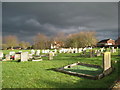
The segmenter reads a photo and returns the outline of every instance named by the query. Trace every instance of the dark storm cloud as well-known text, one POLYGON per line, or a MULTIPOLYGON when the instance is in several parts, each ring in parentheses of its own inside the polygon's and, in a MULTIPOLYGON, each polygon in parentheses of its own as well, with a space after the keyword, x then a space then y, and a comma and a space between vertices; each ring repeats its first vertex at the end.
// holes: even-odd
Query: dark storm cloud
POLYGON ((95 30, 97 33, 97 37, 100 39, 109 38, 113 38, 114 40, 117 36, 117 19, 118 14, 117 9, 117 3, 108 3, 110 2, 104 3, 97 2, 95 3, 91 2, 93 3, 84 2, 86 3, 81 2, 77 3, 61 3, 63 2, 55 3, 54 2, 48 3, 39 2, 35 3, 31 2, 17 3, 9 3, 5 2, 4 4, 3 2, 3 35, 8 35, 10 34, 19 36, 19 37, 22 41, 23 39, 28 40, 30 39, 38 33, 43 33, 49 36, 56 34, 58 32, 72 33, 76 33, 85 30, 95 30))

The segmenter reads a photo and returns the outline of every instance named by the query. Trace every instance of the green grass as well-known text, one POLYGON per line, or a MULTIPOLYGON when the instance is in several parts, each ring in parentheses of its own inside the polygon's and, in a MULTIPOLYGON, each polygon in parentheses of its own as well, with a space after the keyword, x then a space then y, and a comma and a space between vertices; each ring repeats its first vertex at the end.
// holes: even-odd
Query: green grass
POLYGON ((101 72, 102 74, 102 68, 97 68, 91 67, 80 65, 75 65, 77 66, 72 66, 74 67, 63 69, 67 71, 76 72, 82 74, 86 74, 95 76, 100 74, 101 72))
MULTIPOLYGON (((56 56, 55 56, 53 60, 48 60, 48 57, 43 57, 43 61, 37 62, 30 62, 32 61, 26 62, 6 61, 2 62, 2 87, 5 88, 107 88, 111 86, 118 77, 118 72, 120 73, 118 70, 118 64, 120 64, 120 62, 116 63, 113 63, 115 60, 119 61, 119 58, 116 52, 112 56, 112 67, 113 66, 115 67, 115 71, 111 74, 99 80, 94 80, 83 78, 78 77, 62 73, 51 70, 53 68, 57 68, 65 66, 79 61, 80 62, 91 64, 100 65, 102 65, 102 56, 91 58, 79 57, 78 58, 79 54, 59 54, 56 56)), ((4 51, 3 52, 7 53, 10 51, 4 51)))

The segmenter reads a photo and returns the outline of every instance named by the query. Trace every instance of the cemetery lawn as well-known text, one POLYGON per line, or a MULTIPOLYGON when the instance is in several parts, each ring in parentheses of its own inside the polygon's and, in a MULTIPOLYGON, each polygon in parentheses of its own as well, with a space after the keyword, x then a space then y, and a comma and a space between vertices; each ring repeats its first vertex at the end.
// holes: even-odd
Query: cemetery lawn
MULTIPOLYGON (((48 60, 48 57, 42 57, 43 61, 35 62, 30 61, 28 62, 7 61, 2 62, 2 88, 109 88, 119 76, 120 72, 118 69, 118 64, 120 65, 120 61, 119 58, 118 53, 114 53, 112 56, 112 66, 116 67, 115 68, 115 72, 114 70, 113 73, 99 80, 93 80, 79 77, 66 74, 59 72, 53 71, 52 68, 57 68, 65 66, 69 64, 75 63, 79 61, 80 62, 85 63, 98 65, 102 65, 102 56, 92 58, 80 57, 79 58, 79 54, 66 54, 62 53, 64 54, 57 54, 57 56, 55 56, 53 60, 48 60), (117 63, 114 63, 114 62, 115 60, 119 62, 117 63)), ((8 53, 8 51, 4 51, 2 52, 8 53)), ((25 51, 27 51, 26 49, 25 51)))

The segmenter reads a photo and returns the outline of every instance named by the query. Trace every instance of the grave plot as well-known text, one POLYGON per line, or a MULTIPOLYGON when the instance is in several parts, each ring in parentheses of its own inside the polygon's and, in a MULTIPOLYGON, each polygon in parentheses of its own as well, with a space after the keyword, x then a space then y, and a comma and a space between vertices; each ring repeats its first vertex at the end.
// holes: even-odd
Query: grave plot
POLYGON ((72 67, 63 69, 66 71, 75 72, 82 74, 86 74, 95 76, 101 73, 102 72, 102 68, 98 66, 99 67, 96 67, 88 65, 89 66, 85 65, 78 63, 79 64, 72 67))
POLYGON ((103 65, 102 66, 89 64, 80 63, 80 62, 68 65, 67 66, 55 69, 53 70, 57 71, 72 75, 80 77, 82 77, 96 80, 99 79, 103 78, 105 76, 109 75, 111 72, 112 74, 113 68, 111 65, 111 53, 109 52, 105 52, 103 55, 103 65))
POLYGON ((90 58, 98 56, 97 55, 97 53, 95 53, 95 50, 90 50, 88 53, 86 50, 84 51, 81 53, 80 52, 80 57, 85 57, 90 58))

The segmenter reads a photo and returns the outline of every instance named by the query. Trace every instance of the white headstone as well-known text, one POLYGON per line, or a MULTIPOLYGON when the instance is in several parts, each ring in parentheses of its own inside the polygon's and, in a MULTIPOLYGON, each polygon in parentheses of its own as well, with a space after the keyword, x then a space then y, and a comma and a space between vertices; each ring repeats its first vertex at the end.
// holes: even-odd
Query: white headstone
POLYGON ((32 49, 31 52, 32 55, 35 54, 35 50, 32 49))
POLYGON ((36 53, 37 56, 41 55, 40 54, 40 50, 37 50, 36 53))
POLYGON ((10 60, 10 56, 11 55, 7 54, 5 56, 6 61, 9 60, 10 60))
POLYGON ((13 51, 9 52, 9 54, 10 55, 14 56, 16 54, 14 53, 16 52, 13 51))
POLYGON ((0 52, 0 59, 4 58, 3 57, 3 52, 0 52))
POLYGON ((53 52, 51 52, 53 51, 49 52, 49 60, 52 60, 53 58, 53 52))
POLYGON ((14 59, 16 60, 20 59, 21 54, 20 56, 20 54, 15 54, 14 59))
POLYGON ((22 52, 21 55, 21 61, 28 61, 29 57, 28 56, 28 52, 22 52))

